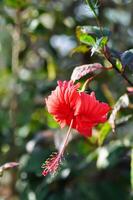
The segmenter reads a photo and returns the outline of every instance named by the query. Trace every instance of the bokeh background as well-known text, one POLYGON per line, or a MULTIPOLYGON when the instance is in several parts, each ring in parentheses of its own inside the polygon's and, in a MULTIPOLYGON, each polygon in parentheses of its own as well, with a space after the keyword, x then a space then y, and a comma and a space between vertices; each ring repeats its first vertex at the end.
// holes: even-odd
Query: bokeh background
MULTIPOLYGON (((131 187, 130 156, 133 143, 133 131, 132 118, 124 123, 119 122, 116 128, 117 135, 113 136, 111 130, 107 139, 101 147, 76 133, 75 132, 67 148, 66 154, 58 174, 54 177, 48 176, 44 178, 41 174, 41 165, 52 152, 59 148, 59 146, 67 129, 61 130, 58 125, 48 113, 45 105, 44 100, 56 86, 58 80, 69 80, 72 72, 75 67, 83 64, 98 62, 103 63, 103 59, 95 55, 91 57, 89 50, 87 52, 85 47, 79 51, 75 48, 80 44, 76 37, 76 27, 84 25, 97 25, 93 14, 83 0, 1 0, 0 3, 0 164, 13 161, 20 162, 19 168, 4 171, 3 175, 0 179, 0 200, 70 200, 74 199, 81 200, 128 200, 133 199, 131 187)), ((101 0, 97 9, 98 16, 103 27, 108 27, 112 33, 108 46, 117 50, 122 51, 133 47, 133 0, 101 0)), ((111 105, 114 105, 120 96, 126 92, 127 84, 120 75, 113 71, 103 73, 89 85, 88 92, 94 90, 98 99, 107 102, 111 105)), ((132 103, 130 108, 122 109, 119 113, 118 118, 132 114, 132 103)), ((127 69, 127 74, 132 79, 131 69, 127 69)))

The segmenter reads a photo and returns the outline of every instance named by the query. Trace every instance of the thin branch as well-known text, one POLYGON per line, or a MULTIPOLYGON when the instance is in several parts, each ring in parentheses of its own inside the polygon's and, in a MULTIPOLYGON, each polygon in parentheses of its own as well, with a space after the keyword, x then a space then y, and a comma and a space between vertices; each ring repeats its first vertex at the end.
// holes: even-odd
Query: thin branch
POLYGON ((102 27, 99 20, 96 12, 92 2, 90 0, 86 0, 86 3, 89 7, 93 13, 98 27, 100 28, 101 35, 103 36, 103 32, 102 27))
MULTIPOLYGON (((107 60, 111 63, 113 67, 124 79, 125 80, 127 81, 129 85, 133 86, 133 83, 129 80, 127 76, 118 69, 115 62, 114 61, 111 57, 109 53, 108 51, 107 53, 106 49, 104 52, 103 50, 103 53, 107 60)), ((90 8, 94 15, 98 26, 99 26, 102 36, 103 34, 102 27, 98 18, 97 14, 93 5, 91 1, 90 0, 86 0, 86 2, 90 8)))
POLYGON ((115 60, 111 57, 110 53, 107 46, 106 46, 103 52, 103 53, 105 57, 112 65, 115 70, 122 76, 124 80, 126 80, 129 85, 133 86, 133 84, 124 73, 123 73, 117 68, 115 60))

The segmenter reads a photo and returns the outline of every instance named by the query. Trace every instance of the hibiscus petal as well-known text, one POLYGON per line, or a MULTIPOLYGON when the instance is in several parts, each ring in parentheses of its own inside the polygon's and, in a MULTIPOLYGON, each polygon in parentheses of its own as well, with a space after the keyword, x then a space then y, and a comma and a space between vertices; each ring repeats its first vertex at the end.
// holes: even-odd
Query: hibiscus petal
POLYGON ((84 92, 78 92, 77 90, 80 86, 80 84, 78 84, 74 85, 73 81, 58 81, 58 85, 56 88, 46 100, 46 104, 48 109, 48 112, 52 114, 53 115, 55 120, 60 124, 61 128, 65 126, 66 125, 70 125, 72 119, 73 123, 72 128, 74 128, 79 131, 82 135, 87 136, 91 136, 92 132, 92 127, 93 127, 100 123, 104 123, 107 119, 107 114, 111 109, 108 104, 101 102, 98 101, 95 96, 95 94, 93 91, 91 94, 87 94, 84 92))

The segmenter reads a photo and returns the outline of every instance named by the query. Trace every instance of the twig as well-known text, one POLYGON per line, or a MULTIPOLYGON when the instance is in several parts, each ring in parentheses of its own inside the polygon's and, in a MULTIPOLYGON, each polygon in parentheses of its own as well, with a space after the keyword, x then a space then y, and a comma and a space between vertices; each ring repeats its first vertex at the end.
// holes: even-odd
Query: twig
POLYGON ((111 55, 107 46, 106 46, 103 51, 103 53, 105 57, 112 65, 115 70, 127 81, 129 85, 133 86, 133 83, 129 80, 127 76, 118 69, 114 60, 111 56, 111 55))
MULTIPOLYGON (((129 85, 133 86, 133 84, 124 73, 121 72, 116 66, 116 64, 111 57, 109 52, 107 51, 107 47, 105 47, 105 50, 104 48, 103 53, 106 58, 112 65, 115 70, 127 81, 129 85)), ((86 2, 90 8, 93 13, 96 20, 96 22, 97 24, 100 29, 101 34, 103 35, 103 32, 102 27, 99 20, 93 4, 91 1, 87 0, 86 1, 86 2)))
POLYGON ((86 0, 86 2, 90 8, 93 13, 97 24, 100 30, 102 36, 103 36, 103 32, 102 27, 99 20, 96 12, 92 2, 88 0, 86 0))

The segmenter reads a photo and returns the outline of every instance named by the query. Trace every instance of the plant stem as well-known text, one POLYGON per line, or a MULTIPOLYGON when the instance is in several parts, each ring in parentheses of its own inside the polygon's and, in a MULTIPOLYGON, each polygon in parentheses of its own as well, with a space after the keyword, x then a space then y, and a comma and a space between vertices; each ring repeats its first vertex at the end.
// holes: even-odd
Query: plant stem
POLYGON ((133 83, 129 80, 125 74, 120 72, 116 66, 114 64, 114 69, 127 81, 129 85, 133 86, 133 83))
POLYGON ((103 37, 103 32, 102 27, 98 18, 97 14, 93 5, 90 0, 86 0, 87 5, 88 5, 93 13, 96 20, 96 22, 97 24, 100 29, 101 34, 103 37))
MULTIPOLYGON (((115 70, 127 81, 129 85, 133 86, 133 83, 129 80, 127 76, 118 69, 115 63, 109 54, 109 52, 103 51, 103 53, 106 58, 112 65, 115 70)), ((95 13, 95 9, 93 3, 92 4, 91 0, 86 0, 87 5, 89 6, 95 17, 96 21, 97 24, 100 29, 100 31, 103 37, 103 32, 102 27, 100 23, 96 12, 95 13)))
POLYGON ((118 73, 127 81, 129 85, 133 86, 133 83, 129 80, 127 76, 118 69, 114 60, 113 61, 113 57, 112 59, 108 48, 107 46, 106 46, 103 52, 104 55, 107 60, 111 63, 113 67, 117 72, 118 73))
POLYGON ((68 130, 64 141, 61 148, 60 147, 59 154, 60 156, 63 155, 64 152, 67 145, 68 141, 71 131, 71 130, 73 123, 73 119, 72 119, 68 130))

